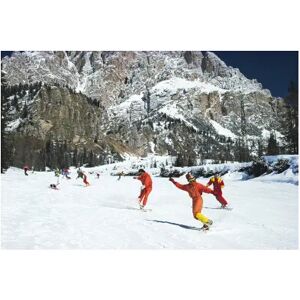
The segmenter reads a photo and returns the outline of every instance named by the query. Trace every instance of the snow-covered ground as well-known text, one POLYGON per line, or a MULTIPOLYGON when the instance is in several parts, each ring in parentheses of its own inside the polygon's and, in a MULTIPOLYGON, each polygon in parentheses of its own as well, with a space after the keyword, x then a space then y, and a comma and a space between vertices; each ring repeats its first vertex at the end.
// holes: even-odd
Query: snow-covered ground
MULTIPOLYGON (((214 221, 211 231, 203 232, 196 230, 202 225, 192 217, 191 200, 187 193, 178 189, 165 178, 153 177, 153 191, 150 195, 148 206, 152 211, 143 212, 137 209, 137 198, 140 188, 140 182, 128 176, 122 177, 119 182, 116 176, 110 176, 112 165, 85 170, 98 170, 102 172, 99 179, 93 173, 88 176, 91 186, 85 188, 81 179, 76 179, 76 170, 72 169, 71 180, 62 179, 58 190, 48 189, 49 183, 57 183, 53 172, 30 172, 26 177, 21 169, 11 168, 2 177, 1 240, 2 248, 9 249, 170 249, 298 249, 298 185, 280 181, 264 180, 259 178, 244 181, 239 173, 233 172, 224 175, 225 186, 223 195, 230 203, 231 211, 216 209, 220 205, 212 195, 204 194, 204 208, 202 212, 214 221)), ((201 177, 198 181, 205 184, 208 180, 201 177)), ((177 181, 185 183, 184 176, 177 181)))

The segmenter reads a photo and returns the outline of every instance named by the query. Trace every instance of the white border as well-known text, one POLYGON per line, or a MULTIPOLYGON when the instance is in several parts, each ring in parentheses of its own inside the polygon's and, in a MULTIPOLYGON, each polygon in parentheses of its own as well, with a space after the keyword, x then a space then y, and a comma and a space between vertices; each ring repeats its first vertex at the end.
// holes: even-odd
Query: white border
MULTIPOLYGON (((19 0, 1 2, 0 35, 0 49, 5 51, 14 50, 295 50, 299 50, 299 6, 296 1, 265 1, 261 0, 243 1, 199 1, 194 0, 176 1, 153 0, 149 1, 118 0, 102 1, 64 1, 19 0)), ((300 268, 299 251, 181 251, 177 250, 169 251, 132 251, 124 250, 102 251, 12 251, 0 250, 0 297, 5 300, 90 299, 152 299, 244 299, 299 299, 298 277, 300 268)))

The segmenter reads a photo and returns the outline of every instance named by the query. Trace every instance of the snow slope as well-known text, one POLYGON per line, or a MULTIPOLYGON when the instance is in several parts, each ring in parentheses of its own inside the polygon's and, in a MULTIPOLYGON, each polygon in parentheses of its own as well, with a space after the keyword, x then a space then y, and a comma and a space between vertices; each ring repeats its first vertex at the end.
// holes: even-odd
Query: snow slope
MULTIPOLYGON (((192 218, 191 200, 186 193, 176 188, 165 178, 153 177, 154 187, 148 205, 153 211, 143 212, 137 209, 137 197, 141 183, 131 177, 123 177, 119 182, 115 176, 109 176, 110 169, 103 166, 99 169, 103 172, 98 180, 94 174, 89 174, 90 187, 84 187, 81 179, 76 179, 76 170, 72 169, 72 180, 62 179, 58 190, 51 190, 48 185, 57 181, 52 172, 37 172, 26 177, 20 169, 10 168, 5 175, 1 175, 2 187, 1 236, 2 248, 9 249, 171 249, 298 249, 298 186, 288 183, 254 180, 241 181, 237 173, 229 173, 224 176, 225 184, 224 195, 233 207, 232 211, 216 209, 219 205, 213 196, 205 194, 203 213, 214 221, 211 231, 205 233, 197 230, 200 226, 199 222, 192 218)), ((201 178, 199 182, 206 183, 207 179, 201 178)), ((184 176, 177 181, 185 182, 184 176)))

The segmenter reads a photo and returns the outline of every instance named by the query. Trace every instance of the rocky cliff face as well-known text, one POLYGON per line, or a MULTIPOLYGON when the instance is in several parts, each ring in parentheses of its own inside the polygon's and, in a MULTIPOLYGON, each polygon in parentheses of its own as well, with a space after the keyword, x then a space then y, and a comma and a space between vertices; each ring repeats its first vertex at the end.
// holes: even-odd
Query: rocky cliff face
MULTIPOLYGON (((9 117, 12 121, 7 129, 10 132, 14 142, 14 161, 16 166, 21 166, 25 162, 29 162, 38 169, 42 169, 47 165, 53 167, 53 160, 58 165, 65 165, 63 161, 67 161, 69 165, 83 163, 85 159, 97 163, 105 163, 108 157, 113 158, 113 155, 121 152, 128 151, 112 137, 106 137, 105 133, 108 122, 108 117, 105 109, 92 103, 89 98, 82 94, 74 92, 68 88, 51 85, 43 85, 40 87, 35 87, 33 91, 29 91, 26 86, 22 86, 13 97, 11 107, 9 111, 9 117), (62 156, 59 160, 53 156, 62 156)), ((117 154, 115 158, 120 158, 117 154)))
MULTIPOLYGON (((283 100, 274 98, 255 80, 247 79, 239 70, 228 66, 212 52, 183 52, 30 52, 16 53, 10 58, 6 57, 2 61, 2 65, 8 85, 33 85, 39 82, 44 83, 33 98, 25 100, 20 98, 19 102, 29 102, 28 109, 29 115, 22 119, 19 111, 11 109, 11 125, 9 130, 17 137, 16 141, 22 149, 22 136, 33 137, 43 144, 50 140, 66 141, 69 151, 76 149, 86 149, 96 155, 107 155, 130 153, 141 155, 149 153, 181 155, 187 162, 200 158, 236 159, 237 152, 243 149, 248 151, 248 155, 257 153, 259 144, 266 143, 272 130, 280 137, 280 117, 285 107, 283 100)), ((12 102, 14 95, 10 95, 12 102)))

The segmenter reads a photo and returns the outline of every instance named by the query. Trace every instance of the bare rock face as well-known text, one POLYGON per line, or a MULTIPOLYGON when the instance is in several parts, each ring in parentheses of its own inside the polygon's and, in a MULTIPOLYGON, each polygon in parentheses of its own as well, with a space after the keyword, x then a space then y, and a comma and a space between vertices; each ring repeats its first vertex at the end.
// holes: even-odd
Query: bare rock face
POLYGON ((230 70, 225 63, 221 60, 214 54, 210 52, 207 52, 202 61, 202 68, 204 72, 210 74, 210 76, 216 77, 219 76, 223 77, 230 76, 231 74, 230 70))
MULTIPOLYGON (((18 126, 10 131, 14 142, 14 165, 21 167, 24 161, 30 162, 31 165, 35 165, 37 169, 45 168, 46 154, 50 156, 52 151, 58 155, 66 156, 67 163, 62 159, 59 166, 72 164, 75 151, 77 155, 84 155, 83 152, 88 152, 91 157, 94 157, 94 162, 103 163, 105 160, 103 153, 110 156, 114 150, 114 143, 118 144, 112 137, 106 138, 105 131, 107 120, 107 113, 103 108, 93 105, 85 95, 76 93, 69 89, 56 86, 43 85, 38 91, 32 99, 27 92, 23 98, 18 98, 18 111, 13 105, 10 110, 10 118, 19 121, 18 126), (25 118, 21 118, 25 108, 28 112, 25 118)), ((128 150, 124 146, 123 151, 128 150)), ((50 159, 48 166, 51 166, 50 159)))
POLYGON ((109 51, 101 52, 60 51, 56 52, 15 52, 11 58, 6 57, 2 59, 2 65, 8 86, 18 86, 23 91, 18 94, 11 90, 8 96, 12 103, 10 113, 11 123, 8 129, 16 138, 16 161, 20 164, 24 159, 21 154, 25 136, 29 139, 35 139, 36 151, 35 159, 41 161, 49 141, 59 141, 65 143, 69 153, 91 151, 92 155, 101 156, 101 163, 107 156, 120 155, 127 153, 145 155, 149 153, 183 155, 186 159, 224 157, 234 160, 236 148, 243 142, 243 146, 255 153, 258 142, 266 142, 270 132, 275 130, 279 137, 281 132, 280 117, 285 108, 284 101, 275 98, 255 80, 248 79, 237 69, 228 66, 212 52, 179 51, 175 52, 149 52, 109 51), (34 85, 38 85, 34 96, 28 92, 34 85))

